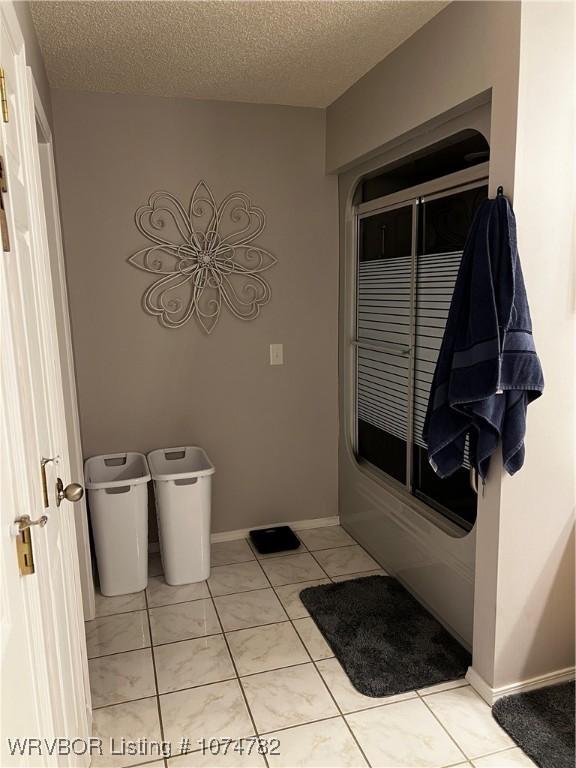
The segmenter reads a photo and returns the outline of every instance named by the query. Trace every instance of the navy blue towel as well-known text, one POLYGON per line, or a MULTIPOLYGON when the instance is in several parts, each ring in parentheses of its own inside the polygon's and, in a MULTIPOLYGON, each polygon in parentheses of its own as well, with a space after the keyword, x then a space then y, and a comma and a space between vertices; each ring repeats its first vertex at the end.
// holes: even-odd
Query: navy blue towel
POLYGON ((517 248, 516 221, 507 197, 500 195, 496 199, 484 201, 477 211, 465 245, 431 389, 423 435, 428 447, 429 461, 439 477, 447 477, 461 467, 464 459, 465 439, 469 436, 470 459, 483 481, 487 475, 490 459, 501 439, 504 467, 512 475, 523 466, 527 404, 542 394, 544 383, 541 366, 535 350, 529 308, 517 248))

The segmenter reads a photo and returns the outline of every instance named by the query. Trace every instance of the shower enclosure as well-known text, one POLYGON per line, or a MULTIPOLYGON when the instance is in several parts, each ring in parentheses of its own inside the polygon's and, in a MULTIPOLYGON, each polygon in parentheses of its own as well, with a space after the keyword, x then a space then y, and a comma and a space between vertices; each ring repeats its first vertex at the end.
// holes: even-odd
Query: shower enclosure
POLYGON ((477 498, 474 479, 468 464, 448 479, 440 480, 429 465, 422 430, 431 382, 466 236, 477 206, 487 197, 489 165, 489 108, 487 104, 412 141, 401 147, 340 176, 341 243, 340 348, 340 514, 342 523, 392 574, 401 580, 453 633, 469 646, 472 638, 475 533, 477 498))

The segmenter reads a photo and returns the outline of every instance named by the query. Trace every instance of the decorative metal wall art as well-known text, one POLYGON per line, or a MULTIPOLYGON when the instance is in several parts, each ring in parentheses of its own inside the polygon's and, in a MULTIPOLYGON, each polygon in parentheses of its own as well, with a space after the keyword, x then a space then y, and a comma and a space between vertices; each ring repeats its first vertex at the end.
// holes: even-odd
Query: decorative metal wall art
POLYGON ((150 196, 148 203, 136 211, 135 222, 140 233, 152 243, 130 256, 129 262, 136 267, 159 277, 144 293, 143 306, 146 312, 157 317, 164 326, 171 328, 181 327, 194 316, 205 331, 210 333, 218 320, 223 304, 239 319, 250 320, 258 317, 261 308, 271 299, 271 288, 260 274, 276 263, 276 258, 254 242, 265 229, 266 218, 263 210, 253 205, 247 196, 240 192, 229 193, 218 205, 205 181, 200 181, 194 190, 187 211, 176 197, 166 191, 157 191, 150 196))

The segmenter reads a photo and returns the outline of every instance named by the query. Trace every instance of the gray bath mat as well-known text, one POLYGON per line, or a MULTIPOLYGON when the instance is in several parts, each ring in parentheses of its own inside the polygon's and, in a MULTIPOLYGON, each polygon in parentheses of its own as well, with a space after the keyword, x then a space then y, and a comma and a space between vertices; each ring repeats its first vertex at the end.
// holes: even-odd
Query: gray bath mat
POLYGON ((417 602, 397 580, 383 576, 372 576, 304 589, 300 594, 302 601, 342 665, 354 687, 362 694, 373 697, 381 697, 405 692, 464 677, 471 660, 470 655, 442 626, 431 614, 417 602))
POLYGON ((498 700, 493 707, 492 711, 494 718, 528 756, 541 768, 574 768, 576 760, 575 753, 575 683, 571 682, 504 697, 498 700))

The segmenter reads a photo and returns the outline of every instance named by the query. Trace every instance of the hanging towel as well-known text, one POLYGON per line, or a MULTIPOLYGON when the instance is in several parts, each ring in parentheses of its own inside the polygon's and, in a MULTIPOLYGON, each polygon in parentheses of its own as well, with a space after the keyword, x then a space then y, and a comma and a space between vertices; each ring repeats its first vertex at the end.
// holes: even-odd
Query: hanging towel
POLYGON ((423 434, 428 447, 429 462, 439 477, 448 477, 463 465, 466 435, 469 435, 470 461, 484 482, 487 475, 490 459, 501 439, 504 467, 511 476, 522 467, 524 460, 524 444, 527 404, 542 394, 544 383, 541 366, 535 350, 529 308, 518 254, 515 216, 507 198, 500 194, 494 199, 485 200, 478 209, 465 245, 432 384, 423 434))

